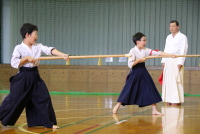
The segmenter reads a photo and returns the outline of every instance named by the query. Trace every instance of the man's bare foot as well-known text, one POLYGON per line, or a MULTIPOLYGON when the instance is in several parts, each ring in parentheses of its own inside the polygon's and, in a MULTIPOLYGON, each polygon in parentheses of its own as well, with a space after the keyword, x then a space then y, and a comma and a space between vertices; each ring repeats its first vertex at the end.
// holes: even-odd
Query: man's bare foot
POLYGON ((116 114, 118 109, 119 109, 120 105, 116 105, 113 109, 113 114, 116 114))
POLYGON ((153 115, 165 115, 157 111, 153 111, 152 114, 153 115))
POLYGON ((59 129, 59 126, 53 125, 52 128, 55 129, 59 129))
POLYGON ((171 105, 173 103, 166 103, 166 105, 171 105))
POLYGON ((181 106, 181 103, 173 103, 170 105, 175 106, 181 106))

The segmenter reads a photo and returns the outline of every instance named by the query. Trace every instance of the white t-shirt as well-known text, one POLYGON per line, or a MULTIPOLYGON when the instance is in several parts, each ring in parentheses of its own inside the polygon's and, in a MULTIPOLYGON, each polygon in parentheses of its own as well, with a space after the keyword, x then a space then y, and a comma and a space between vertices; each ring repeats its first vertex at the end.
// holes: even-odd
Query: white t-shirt
POLYGON ((131 68, 132 68, 133 63, 134 65, 135 60, 141 58, 146 57, 150 55, 152 55, 156 56, 160 55, 161 52, 160 51, 156 52, 158 51, 154 51, 151 49, 146 48, 144 49, 139 50, 137 46, 136 46, 130 50, 129 54, 133 55, 128 59, 128 67, 131 68))
MULTIPOLYGON (((54 47, 49 47, 45 46, 40 43, 32 45, 32 49, 30 49, 27 45, 22 42, 21 44, 17 45, 14 49, 11 60, 11 66, 14 68, 19 68, 20 60, 20 59, 24 57, 29 56, 36 58, 36 59, 40 57, 41 55, 41 53, 45 53, 47 55, 52 55, 51 52, 52 49, 54 49, 54 47)), ((25 64, 21 66, 26 67, 32 67, 36 66, 35 64, 31 63, 25 63, 25 64)))

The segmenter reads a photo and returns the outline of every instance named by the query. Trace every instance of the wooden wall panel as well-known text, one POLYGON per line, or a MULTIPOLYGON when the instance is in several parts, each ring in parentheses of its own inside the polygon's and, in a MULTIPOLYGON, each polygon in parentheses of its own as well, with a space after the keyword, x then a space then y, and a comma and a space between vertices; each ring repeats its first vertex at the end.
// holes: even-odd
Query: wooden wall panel
POLYGON ((191 79, 190 83, 191 89, 191 94, 200 94, 200 72, 197 70, 193 70, 195 71, 191 71, 191 76, 190 74, 191 79))
POLYGON ((107 88, 107 92, 110 93, 120 93, 122 90, 124 86, 125 82, 126 81, 122 82, 108 82, 107 88))
POLYGON ((89 77, 88 81, 91 82, 105 82, 106 84, 107 80, 107 70, 99 69, 90 69, 89 72, 89 77))
POLYGON ((49 80, 52 81, 57 81, 64 82, 68 81, 69 75, 69 70, 67 69, 51 69, 49 72, 49 80))
POLYGON ((115 93, 120 93, 124 86, 126 79, 127 74, 127 70, 119 70, 109 69, 107 75, 108 79, 107 83, 108 81, 107 88, 107 92, 110 93, 114 92, 115 93))
POLYGON ((191 94, 191 89, 192 91, 191 84, 191 71, 189 70, 185 70, 184 73, 184 92, 190 94, 191 94))
POLYGON ((5 89, 9 89, 10 85, 10 84, 9 80, 11 76, 15 75, 17 72, 17 70, 9 67, 7 68, 1 68, 1 70, 0 74, 1 72, 0 77, 0 85, 1 83, 0 88, 5 89))
POLYGON ((90 91, 89 91, 88 84, 88 82, 86 81, 71 81, 68 83, 69 89, 68 91, 72 92, 70 91, 80 92, 92 92, 90 91))
POLYGON ((196 71, 191 71, 191 84, 200 84, 200 80, 199 82, 200 78, 200 74, 199 71, 198 71, 194 70, 196 71))
MULTIPOLYGON (((191 71, 187 70, 185 70, 184 73, 184 84, 187 85, 191 83, 191 71)), ((198 70, 198 72, 199 72, 199 71, 198 70)))
POLYGON ((158 79, 162 73, 162 70, 152 70, 148 69, 148 71, 152 78, 159 92, 162 93, 162 84, 161 86, 159 82, 158 79))
POLYGON ((184 93, 192 94, 193 88, 192 90, 191 84, 184 84, 184 93))
POLYGON ((47 83, 49 84, 48 89, 50 91, 65 92, 69 91, 69 82, 67 81, 51 81, 47 83))
POLYGON ((108 70, 107 76, 108 78, 108 83, 113 82, 115 82, 124 83, 126 79, 127 71, 125 70, 108 70))
POLYGON ((50 76, 49 78, 50 73, 49 75, 49 69, 39 69, 39 73, 41 78, 46 82, 49 82, 50 80, 50 76))
POLYGON ((76 81, 87 82, 88 80, 88 69, 70 69, 69 72, 69 81, 72 82, 76 81))
POLYGON ((106 92, 107 86, 107 70, 103 69, 90 69, 89 72, 89 80, 88 78, 89 86, 89 91, 92 92, 106 92))
MULTIPOLYGON (((49 91, 66 92, 92 92, 113 93, 120 93, 125 83, 126 77, 130 70, 125 66, 71 66, 59 65, 61 66, 55 65, 43 65, 39 67, 39 72, 41 77, 44 81, 48 87, 49 91)), ((199 80, 200 80, 200 67, 190 68, 185 67, 184 76, 184 92, 191 94, 200 94, 200 89, 199 91, 200 84, 199 80)), ((8 65, 4 64, 0 66, 0 90, 9 89, 10 84, 9 82, 9 78, 14 75, 19 71, 12 68, 8 65)), ((158 78, 162 72, 161 68, 153 67, 147 67, 149 73, 153 79, 159 92, 162 93, 162 86, 158 83, 158 78)))
POLYGON ((107 91, 107 82, 89 82, 89 86, 88 84, 89 88, 88 90, 90 91, 88 92, 101 92, 106 93, 107 91))
POLYGON ((162 73, 162 71, 160 70, 148 70, 149 73, 154 81, 155 84, 159 84, 158 79, 162 73))

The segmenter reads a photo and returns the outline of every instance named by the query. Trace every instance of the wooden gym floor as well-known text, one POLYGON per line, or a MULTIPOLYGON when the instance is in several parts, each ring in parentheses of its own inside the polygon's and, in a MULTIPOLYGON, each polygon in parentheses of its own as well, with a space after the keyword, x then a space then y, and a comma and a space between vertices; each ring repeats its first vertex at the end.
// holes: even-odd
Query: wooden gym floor
MULTIPOLYGON (((151 116, 151 105, 143 108, 138 108, 138 106, 125 106, 120 108, 117 115, 113 115, 111 112, 113 107, 116 103, 118 96, 98 95, 51 95, 54 108, 57 118, 58 125, 60 126, 60 129, 54 130, 50 129, 46 129, 43 127, 34 127, 28 128, 26 122, 26 117, 24 111, 14 126, 9 126, 7 127, 0 125, 0 133, 7 134, 68 134, 196 134, 200 133, 200 97, 185 97, 185 102, 181 107, 173 106, 167 106, 162 102, 158 104, 158 110, 162 112, 165 116, 151 116)), ((6 95, 7 94, 0 94, 0 103, 6 95)))

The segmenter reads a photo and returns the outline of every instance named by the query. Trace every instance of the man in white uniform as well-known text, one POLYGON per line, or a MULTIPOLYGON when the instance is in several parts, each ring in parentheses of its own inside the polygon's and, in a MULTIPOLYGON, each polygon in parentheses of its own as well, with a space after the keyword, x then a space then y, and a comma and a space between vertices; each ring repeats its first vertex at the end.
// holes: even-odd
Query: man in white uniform
MULTIPOLYGON (((176 58, 163 58, 161 62, 162 63, 163 73, 163 79, 162 92, 162 96, 163 102, 167 102, 167 105, 177 105, 177 106, 184 102, 184 96, 183 79, 184 67, 185 57, 180 57, 176 58)), ((179 24, 176 20, 172 20, 174 21, 171 21, 169 27, 171 34, 167 36, 166 41, 164 52, 179 55, 184 55, 187 53, 188 45, 187 37, 179 31, 179 24)))

